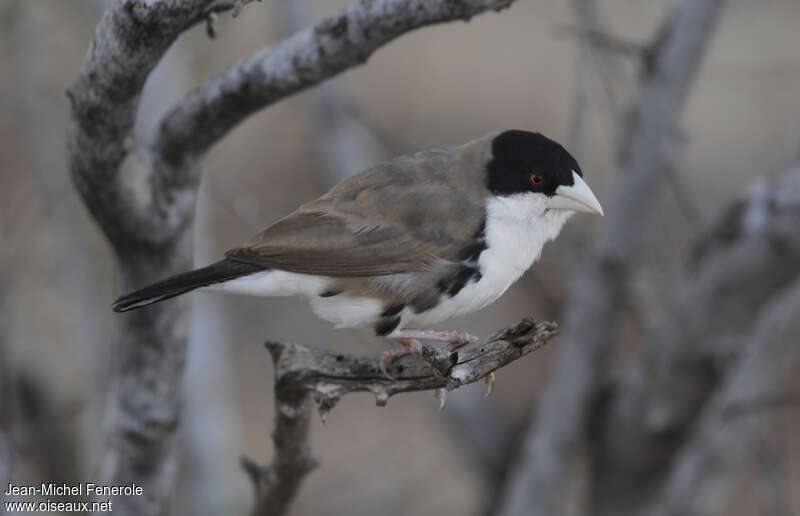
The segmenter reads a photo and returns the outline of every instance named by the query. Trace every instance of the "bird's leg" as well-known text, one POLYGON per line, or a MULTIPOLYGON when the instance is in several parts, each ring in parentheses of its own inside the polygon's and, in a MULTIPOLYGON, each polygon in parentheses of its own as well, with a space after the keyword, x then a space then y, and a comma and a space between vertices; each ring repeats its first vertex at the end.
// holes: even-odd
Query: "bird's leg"
POLYGON ((443 342, 447 343, 444 349, 451 351, 472 343, 478 342, 478 338, 468 333, 460 331, 427 330, 417 329, 403 329, 395 332, 395 336, 401 338, 407 338, 443 342))
POLYGON ((413 354, 422 355, 422 346, 418 339, 403 337, 397 337, 393 339, 403 347, 399 348, 394 348, 383 352, 381 356, 381 370, 386 377, 393 380, 395 378, 389 374, 388 369, 392 362, 396 359, 408 355, 413 354))

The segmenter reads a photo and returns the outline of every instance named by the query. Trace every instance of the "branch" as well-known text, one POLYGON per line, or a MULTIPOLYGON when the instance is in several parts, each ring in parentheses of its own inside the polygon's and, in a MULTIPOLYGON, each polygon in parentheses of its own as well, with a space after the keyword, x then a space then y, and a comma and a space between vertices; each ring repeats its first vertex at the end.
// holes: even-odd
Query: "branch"
MULTIPOLYGON (((74 182, 89 209, 115 247, 130 247, 142 241, 160 242, 172 236, 183 221, 169 215, 161 205, 167 201, 159 196, 150 199, 150 195, 122 182, 123 162, 134 149, 131 135, 143 86, 150 73, 178 36, 199 21, 213 0, 167 0, 159 2, 144 2, 133 0, 118 0, 107 9, 98 25, 80 74, 67 90, 73 113, 67 137, 70 166, 74 182)), ((143 166, 130 175, 145 175, 147 167, 143 166)))
POLYGON ((451 390, 483 379, 492 372, 542 347, 557 334, 557 324, 553 322, 536 323, 527 317, 513 327, 500 331, 480 344, 454 352, 447 352, 438 347, 426 346, 423 351, 425 360, 412 356, 402 357, 393 363, 390 371, 395 379, 387 379, 380 370, 380 358, 352 356, 311 349, 296 345, 270 342, 266 344, 276 360, 276 372, 279 382, 294 382, 311 392, 323 419, 344 394, 359 391, 372 392, 375 396, 377 405, 384 406, 392 395, 404 392, 423 391, 441 388, 451 390))
MULTIPOLYGON (((465 0, 460 2, 421 0, 362 0, 352 5, 339 14, 298 32, 273 49, 266 48, 246 58, 192 92, 165 116, 159 129, 159 137, 154 150, 158 158, 178 168, 200 156, 237 124, 256 111, 353 67, 364 63, 374 51, 407 32, 429 25, 456 20, 467 20, 490 9, 498 11, 509 6, 515 0, 465 0)), ((199 179, 194 175, 169 179, 175 188, 193 184, 199 179)))
MULTIPOLYGON (((242 466, 251 479, 255 493, 254 516, 278 516, 284 514, 297 493, 304 477, 318 466, 318 461, 313 458, 309 441, 312 401, 308 391, 304 386, 276 375, 275 396, 275 430, 272 436, 276 452, 272 465, 262 466, 246 456, 242 456, 241 461, 242 466)), ((279 359, 275 350, 270 349, 277 370, 279 359)))
POLYGON ((410 356, 400 358, 392 364, 393 379, 386 378, 381 371, 380 358, 348 355, 306 348, 300 345, 266 342, 275 366, 275 415, 276 429, 273 435, 276 457, 269 466, 262 466, 247 457, 242 457, 242 465, 252 480, 256 495, 256 505, 252 514, 259 516, 279 516, 285 512, 296 493, 304 476, 318 465, 312 456, 309 443, 309 426, 312 398, 323 420, 342 397, 351 392, 364 391, 374 393, 378 407, 385 405, 390 397, 399 393, 444 388, 451 390, 483 379, 492 372, 542 347, 557 334, 557 325, 553 322, 536 323, 528 317, 513 327, 501 331, 477 345, 451 353, 434 347, 424 347, 425 358, 410 356))
POLYGON ((564 500, 571 498, 567 492, 571 469, 587 434, 590 409, 600 395, 625 297, 628 274, 641 252, 641 236, 647 233, 644 215, 679 155, 671 144, 681 111, 724 2, 720 0, 681 0, 674 9, 667 38, 658 46, 653 71, 646 78, 630 118, 632 122, 619 176, 609 206, 613 206, 602 226, 594 251, 575 275, 575 281, 571 284, 562 345, 557 354, 554 376, 543 396, 535 422, 528 431, 524 454, 507 488, 500 514, 506 516, 523 515, 549 515, 562 513, 564 500))

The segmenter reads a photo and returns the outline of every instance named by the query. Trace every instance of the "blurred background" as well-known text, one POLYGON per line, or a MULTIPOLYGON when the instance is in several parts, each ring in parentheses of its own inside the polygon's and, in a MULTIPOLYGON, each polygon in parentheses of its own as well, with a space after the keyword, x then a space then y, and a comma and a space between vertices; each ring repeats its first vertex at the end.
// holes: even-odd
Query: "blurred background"
MULTIPOLYGON (((204 265, 344 177, 382 159, 421 149, 456 145, 494 130, 517 128, 539 131, 565 144, 579 159, 588 181, 605 208, 614 185, 621 114, 637 90, 642 66, 633 56, 607 51, 590 62, 583 56, 574 3, 527 0, 499 13, 415 31, 379 50, 366 64, 254 115, 220 142, 206 157, 195 230, 195 262, 204 265)), ((0 346, 4 423, 12 442, 13 483, 92 481, 97 475, 103 442, 102 425, 116 318, 109 305, 120 293, 113 254, 71 185, 65 158, 65 128, 71 112, 64 88, 77 76, 105 1, 3 0, 0 4, 0 236, 0 346)), ((645 256, 633 282, 642 320, 627 320, 615 364, 623 368, 649 318, 655 317, 671 279, 685 263, 695 240, 716 221, 721 210, 757 180, 784 172, 794 160, 800 139, 800 3, 795 0, 733 0, 727 4, 680 121, 686 157, 648 215, 645 256)), ((558 341, 500 371, 492 397, 482 400, 483 385, 452 391, 441 414, 431 393, 399 395, 381 409, 367 393, 347 396, 313 432, 313 449, 323 466, 308 476, 290 514, 487 514, 553 364, 558 341)), ((266 338, 358 353, 379 354, 388 344, 365 331, 334 330, 298 300, 241 298, 215 294, 194 294, 181 447, 180 488, 176 491, 174 514, 247 513, 253 498, 237 459, 242 453, 266 462, 272 455, 272 363, 262 344, 266 338)), ((248 6, 238 18, 221 17, 218 37, 209 40, 201 26, 183 35, 154 72, 145 89, 137 131, 145 136, 166 109, 193 88, 246 55, 343 8, 347 1, 265 1, 248 6)), ((561 239, 546 246, 542 260, 498 302, 472 316, 445 324, 483 337, 530 314, 541 321, 560 319, 572 265, 586 252, 603 218, 574 217, 561 239)), ((743 489, 726 514, 800 514, 800 443, 795 412, 781 412, 764 437, 780 466, 772 480, 786 500, 778 513, 757 489, 743 489)), ((666 1, 599 0, 595 3, 605 30, 631 42, 649 42, 671 3, 666 1)))

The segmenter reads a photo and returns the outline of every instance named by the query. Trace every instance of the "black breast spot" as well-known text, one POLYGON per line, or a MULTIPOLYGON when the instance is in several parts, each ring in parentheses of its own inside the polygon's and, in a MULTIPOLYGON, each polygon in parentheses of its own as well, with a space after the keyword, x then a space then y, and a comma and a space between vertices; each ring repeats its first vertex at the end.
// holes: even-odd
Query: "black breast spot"
POLYGON ((482 252, 488 248, 484 239, 475 240, 461 250, 459 254, 459 259, 462 261, 473 262, 477 262, 482 252))
POLYGON ((411 310, 415 313, 421 313, 429 310, 438 305, 441 291, 437 290, 438 291, 428 291, 414 297, 410 302, 411 310))
POLYGON ((385 336, 392 332, 400 323, 401 319, 398 315, 398 317, 381 319, 375 326, 375 334, 378 336, 385 336))
POLYGON ((405 303, 395 304, 387 307, 381 315, 383 317, 389 317, 394 316, 401 312, 405 307, 405 303))
POLYGON ((470 280, 479 281, 482 276, 478 267, 462 265, 454 276, 445 281, 440 281, 439 285, 441 290, 443 286, 447 288, 442 290, 450 297, 452 297, 458 294, 470 280))
POLYGON ((473 236, 469 244, 462 248, 458 255, 460 260, 466 262, 477 262, 482 252, 488 248, 485 237, 486 225, 486 219, 484 218, 481 224, 473 236))

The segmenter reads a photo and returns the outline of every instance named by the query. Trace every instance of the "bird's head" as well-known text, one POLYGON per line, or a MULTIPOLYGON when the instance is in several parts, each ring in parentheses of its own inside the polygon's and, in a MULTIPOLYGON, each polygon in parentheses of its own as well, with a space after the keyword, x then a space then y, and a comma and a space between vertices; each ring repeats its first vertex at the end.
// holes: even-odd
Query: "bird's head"
POLYGON ((538 194, 545 209, 578 211, 603 215, 602 207, 593 193, 583 179, 583 174, 577 162, 565 148, 556 142, 538 133, 518 130, 509 130, 499 134, 491 140, 491 159, 487 166, 487 187, 494 195, 506 197, 521 194, 538 194))

